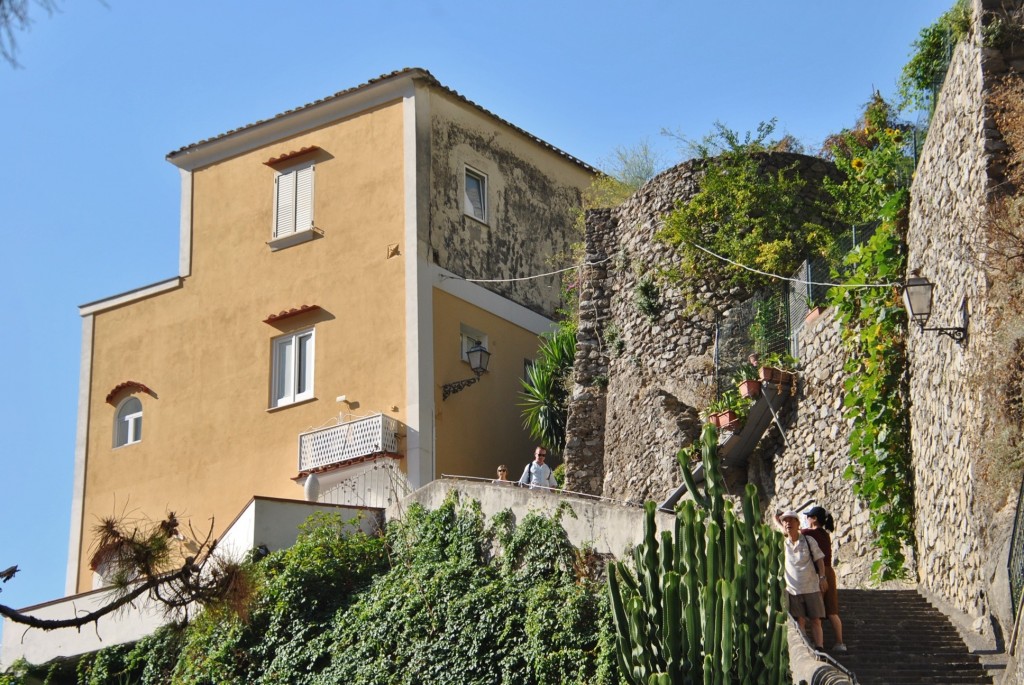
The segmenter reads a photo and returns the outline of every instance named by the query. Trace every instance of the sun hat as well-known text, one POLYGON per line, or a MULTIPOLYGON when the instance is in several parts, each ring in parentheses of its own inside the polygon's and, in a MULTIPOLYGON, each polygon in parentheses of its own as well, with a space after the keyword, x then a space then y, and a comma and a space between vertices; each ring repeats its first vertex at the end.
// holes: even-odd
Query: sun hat
POLYGON ((799 514, 793 511, 786 511, 780 515, 780 520, 784 520, 788 518, 793 518, 799 521, 799 514))

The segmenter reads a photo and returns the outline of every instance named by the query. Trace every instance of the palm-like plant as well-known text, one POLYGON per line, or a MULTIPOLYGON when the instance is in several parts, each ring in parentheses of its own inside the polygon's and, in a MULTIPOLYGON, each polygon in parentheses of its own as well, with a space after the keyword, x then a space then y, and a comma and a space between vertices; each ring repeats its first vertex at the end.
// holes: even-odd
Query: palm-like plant
POLYGON ((576 339, 576 323, 564 322, 553 333, 542 335, 542 340, 535 363, 529 367, 521 382, 523 390, 520 395, 524 426, 533 438, 546 448, 558 452, 564 448, 568 405, 569 390, 568 385, 575 357, 576 339))

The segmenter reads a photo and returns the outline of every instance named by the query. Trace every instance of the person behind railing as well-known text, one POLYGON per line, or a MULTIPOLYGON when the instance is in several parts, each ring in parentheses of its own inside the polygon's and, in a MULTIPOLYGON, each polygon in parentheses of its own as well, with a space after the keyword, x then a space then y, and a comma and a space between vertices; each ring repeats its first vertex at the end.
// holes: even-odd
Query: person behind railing
POLYGON ((776 515, 775 519, 785 534, 785 581, 790 613, 797 621, 801 630, 805 630, 806 624, 809 620, 814 647, 817 651, 824 651, 821 619, 826 616, 822 594, 828 587, 823 560, 825 556, 814 539, 801 534, 799 516, 796 512, 788 511, 776 515))
POLYGON ((508 480, 507 476, 508 470, 506 465, 502 464, 497 467, 497 478, 493 479, 492 483, 496 484, 507 485, 513 485, 512 481, 508 480))
POLYGON ((805 512, 810 527, 800 530, 803 535, 813 538, 818 544, 824 555, 825 576, 829 586, 823 593, 823 599, 826 615, 832 625, 836 640, 835 645, 831 648, 835 652, 846 652, 847 648, 844 643, 842 623, 839 614, 839 607, 836 575, 832 563, 832 550, 830 532, 835 530, 833 518, 822 506, 815 506, 805 512))
POLYGON ((519 481, 519 485, 524 487, 535 488, 540 487, 556 489, 557 483, 550 468, 545 463, 547 451, 542 445, 535 448, 535 458, 533 462, 528 463, 519 481))

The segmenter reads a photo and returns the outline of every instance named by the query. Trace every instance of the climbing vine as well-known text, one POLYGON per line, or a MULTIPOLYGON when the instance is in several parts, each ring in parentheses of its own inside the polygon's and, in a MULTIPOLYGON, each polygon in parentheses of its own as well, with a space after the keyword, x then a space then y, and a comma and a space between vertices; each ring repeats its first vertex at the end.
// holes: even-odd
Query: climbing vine
POLYGON ((843 346, 846 353, 844 415, 852 423, 849 449, 851 462, 844 475, 853 480, 855 493, 867 504, 878 557, 872 566, 872 576, 881 581, 905 576, 905 548, 913 547, 913 476, 910 446, 909 402, 906 347, 906 315, 901 305, 900 285, 905 279, 905 236, 912 161, 905 153, 905 132, 895 122, 891 108, 876 94, 868 105, 860 126, 833 139, 832 152, 836 165, 847 175, 843 183, 825 183, 833 195, 839 218, 851 224, 877 223, 873 236, 849 255, 843 267, 847 285, 873 284, 865 288, 847 287, 833 288, 830 298, 841 324, 843 346))

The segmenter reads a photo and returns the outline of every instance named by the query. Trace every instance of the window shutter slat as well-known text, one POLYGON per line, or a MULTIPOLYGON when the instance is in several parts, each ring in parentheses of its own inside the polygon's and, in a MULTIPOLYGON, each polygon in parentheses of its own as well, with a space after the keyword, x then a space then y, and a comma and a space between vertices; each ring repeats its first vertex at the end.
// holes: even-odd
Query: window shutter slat
POLYGON ((314 168, 312 165, 295 171, 296 179, 295 202, 295 216, 294 231, 300 231, 310 230, 313 226, 313 190, 314 168))
POLYGON ((296 171, 280 174, 276 180, 276 211, 274 231, 275 238, 295 232, 295 204, 296 198, 295 193, 296 171))

